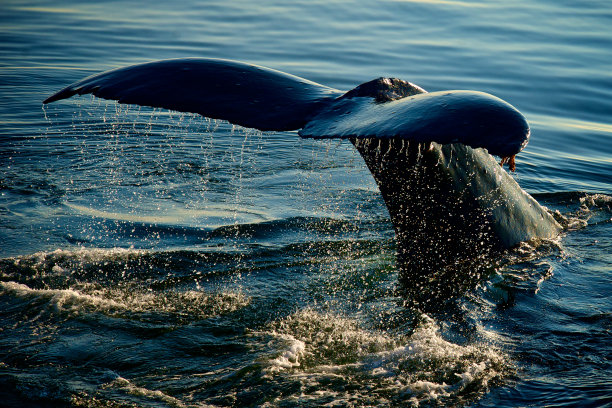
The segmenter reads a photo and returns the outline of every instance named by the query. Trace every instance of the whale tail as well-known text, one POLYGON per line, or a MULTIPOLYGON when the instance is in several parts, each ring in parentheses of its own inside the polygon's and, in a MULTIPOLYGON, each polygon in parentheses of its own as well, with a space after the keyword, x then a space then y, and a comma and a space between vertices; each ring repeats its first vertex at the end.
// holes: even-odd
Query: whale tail
POLYGON ((350 140, 362 156, 378 185, 384 199, 396 233, 398 266, 402 285, 422 307, 432 308, 443 299, 461 294, 491 263, 496 254, 521 242, 535 238, 549 238, 558 234, 561 226, 498 165, 489 153, 501 156, 513 166, 513 156, 524 148, 531 134, 525 118, 513 107, 495 96, 473 91, 448 91, 427 93, 416 85, 397 79, 380 78, 361 85, 346 93, 294 76, 266 68, 234 61, 210 59, 176 59, 142 64, 113 70, 86 78, 67 87, 44 101, 48 103, 76 95, 90 94, 124 103, 191 112, 262 130, 299 130, 299 136, 307 138, 345 138, 350 140))

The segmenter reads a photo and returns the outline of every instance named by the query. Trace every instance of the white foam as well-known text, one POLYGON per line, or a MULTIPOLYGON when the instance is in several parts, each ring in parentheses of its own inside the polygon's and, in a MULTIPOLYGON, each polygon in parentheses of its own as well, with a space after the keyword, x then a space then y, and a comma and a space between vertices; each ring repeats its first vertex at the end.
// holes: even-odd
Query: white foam
POLYGON ((266 333, 281 341, 280 352, 269 360, 266 376, 284 375, 300 382, 304 391, 299 397, 300 402, 318 403, 333 398, 335 403, 349 405, 356 401, 366 405, 387 405, 392 401, 400 400, 416 406, 429 400, 456 401, 468 387, 476 389, 476 393, 485 392, 491 380, 503 377, 508 366, 504 354, 487 344, 475 344, 461 345, 450 342, 443 338, 435 321, 427 316, 422 316, 422 322, 410 336, 398 336, 361 329, 354 321, 329 314, 321 314, 311 310, 299 312, 271 325, 271 330, 266 333))
POLYGON ((107 262, 114 262, 131 260, 139 257, 146 253, 145 251, 128 248, 113 248, 109 249, 91 248, 80 247, 73 249, 59 249, 52 251, 43 251, 13 259, 14 266, 25 265, 37 271, 39 277, 43 277, 49 275, 69 275, 73 269, 81 268, 85 264, 107 262))
POLYGON ((281 338, 285 339, 288 343, 288 348, 281 353, 278 357, 270 361, 270 371, 275 372, 300 366, 300 359, 304 354, 306 345, 303 341, 296 339, 292 336, 288 335, 280 335, 281 338))
MULTIPOLYGON (((180 317, 203 318, 225 314, 242 308, 250 304, 251 298, 239 292, 231 291, 178 290, 152 291, 140 282, 99 283, 95 282, 84 283, 78 282, 72 283, 69 288, 56 288, 34 289, 23 284, 6 280, 0 283, 0 290, 22 297, 37 297, 46 299, 50 311, 56 312, 83 313, 96 311, 112 315, 127 312, 140 313, 153 311, 174 314, 180 317)), ((49 252, 39 252, 13 259, 14 265, 35 270, 38 277, 53 276, 59 275, 68 277, 75 272, 81 272, 85 266, 104 265, 139 259, 148 252, 143 250, 119 248, 103 249, 82 247, 74 249, 59 249, 49 252)), ((15 276, 5 275, 5 278, 15 279, 15 276)))
POLYGON ((0 291, 24 298, 31 297, 35 297, 47 299, 49 306, 56 312, 67 312, 76 313, 81 311, 87 307, 93 307, 100 310, 121 310, 126 309, 126 305, 111 299, 107 299, 92 295, 86 294, 74 289, 32 289, 26 285, 15 282, 0 282, 0 291))
POLYGON ((65 269, 60 266, 56 264, 52 267, 52 272, 59 275, 59 274, 63 274, 67 271, 65 269))
MULTIPOLYGON (((487 387, 489 381, 502 375, 502 370, 505 365, 505 356, 494 348, 486 345, 460 345, 447 341, 440 335, 438 327, 434 320, 424 315, 424 321, 413 333, 408 344, 392 351, 380 353, 378 357, 372 360, 379 373, 383 366, 386 370, 386 375, 395 377, 402 385, 405 390, 410 390, 423 400, 436 399, 458 393, 476 380, 483 388, 487 387), (404 368, 409 366, 412 371, 404 368), (451 380, 447 385, 446 380, 451 380), (444 380, 433 380, 439 378, 444 380)), ((371 372, 374 376, 376 371, 371 372)))
POLYGON ((231 312, 247 306, 251 299, 241 293, 229 292, 210 293, 201 291, 178 291, 152 292, 132 287, 102 287, 96 284, 82 284, 78 287, 66 289, 33 289, 24 284, 9 281, 0 283, 0 293, 5 292, 15 296, 24 298, 33 297, 41 298, 47 301, 49 311, 57 313, 68 313, 72 315, 87 313, 94 311, 111 315, 122 314, 126 312, 139 313, 152 311, 169 313, 196 318, 205 318, 231 312))

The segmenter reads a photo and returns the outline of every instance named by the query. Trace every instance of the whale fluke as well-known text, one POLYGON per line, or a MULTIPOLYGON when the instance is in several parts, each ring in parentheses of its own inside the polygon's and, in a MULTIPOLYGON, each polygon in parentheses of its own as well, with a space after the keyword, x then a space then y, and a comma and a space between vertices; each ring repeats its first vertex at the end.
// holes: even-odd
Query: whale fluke
POLYGON ((507 102, 486 93, 471 91, 444 91, 440 92, 422 93, 383 102, 371 97, 342 97, 327 106, 299 131, 300 136, 312 138, 374 138, 381 139, 398 138, 422 143, 434 141, 441 144, 460 143, 476 148, 482 147, 487 149, 489 153, 503 157, 515 155, 527 144, 530 133, 529 127, 523 116, 507 102))
POLYGON ((498 155, 513 168, 515 155, 527 145, 530 135, 529 125, 521 113, 508 103, 492 95, 473 91, 447 91, 426 93, 422 88, 400 79, 378 78, 345 92, 278 71, 240 62, 215 59, 192 58, 160 61, 126 67, 91 76, 69 86, 43 101, 49 103, 76 95, 89 94, 123 103, 157 107, 198 114, 261 130, 298 130, 299 136, 307 138, 345 138, 350 140, 361 155, 377 183, 387 206, 397 237, 397 256, 401 285, 422 306, 430 308, 447 298, 459 295, 474 282, 500 252, 527 240, 555 237, 561 229, 558 223, 497 164, 490 154, 498 155))
POLYGON ((458 142, 475 148, 482 147, 501 157, 516 155, 526 145, 529 137, 529 128, 523 116, 509 104, 489 94, 473 91, 450 91, 426 93, 415 85, 399 79, 381 78, 365 83, 346 93, 296 76, 256 65, 222 59, 186 58, 157 61, 120 68, 90 76, 67 87, 46 99, 45 104, 78 95, 90 94, 122 103, 164 108, 184 112, 196 113, 206 117, 226 120, 234 124, 266 131, 299 130, 300 136, 308 138, 351 138, 355 137, 398 138, 422 142, 433 141, 444 144, 458 142), (423 92, 413 93, 418 88, 423 92))
POLYGON ((45 104, 68 98, 75 95, 92 94, 98 97, 117 101, 121 103, 164 108, 184 112, 196 113, 209 118, 222 119, 241 126, 263 130, 283 131, 300 129, 319 108, 340 96, 343 92, 285 73, 260 66, 222 59, 186 58, 157 61, 120 68, 93 75, 68 86, 45 100, 45 104))

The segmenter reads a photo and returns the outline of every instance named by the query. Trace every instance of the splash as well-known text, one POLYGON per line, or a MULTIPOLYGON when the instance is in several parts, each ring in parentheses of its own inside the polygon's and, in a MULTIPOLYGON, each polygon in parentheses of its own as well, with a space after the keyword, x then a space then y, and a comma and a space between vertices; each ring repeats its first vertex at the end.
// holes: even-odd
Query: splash
POLYGON ((352 320, 311 310, 303 310, 270 325, 269 333, 279 345, 280 353, 267 361, 266 377, 272 380, 284 377, 300 384, 301 394, 287 397, 280 396, 266 406, 279 406, 299 402, 307 406, 317 406, 333 402, 342 406, 365 405, 404 406, 407 402, 413 406, 425 405, 460 405, 483 394, 493 385, 500 383, 512 370, 506 356, 490 344, 455 344, 443 338, 435 321, 427 315, 421 315, 421 322, 411 335, 395 337, 390 333, 365 330, 352 320))
POLYGON ((555 218, 566 230, 571 231, 581 229, 590 224, 602 222, 608 222, 612 220, 611 214, 612 212, 612 196, 604 194, 582 194, 576 199, 570 196, 570 205, 578 204, 578 208, 572 211, 565 213, 561 213, 558 209, 552 213, 555 218))
POLYGON ((579 213, 583 214, 583 216, 589 218, 594 215, 598 213, 602 213, 603 219, 608 220, 606 221, 612 220, 610 216, 612 212, 612 196, 607 195, 603 194, 588 194, 579 199, 580 204, 580 208, 579 213))

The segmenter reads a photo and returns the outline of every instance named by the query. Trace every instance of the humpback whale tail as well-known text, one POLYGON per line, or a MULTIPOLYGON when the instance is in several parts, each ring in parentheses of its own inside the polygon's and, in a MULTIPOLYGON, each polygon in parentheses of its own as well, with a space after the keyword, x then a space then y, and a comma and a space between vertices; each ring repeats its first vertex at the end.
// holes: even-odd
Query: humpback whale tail
POLYGON ((191 58, 159 61, 121 68, 88 77, 69 86, 45 100, 45 104, 77 95, 88 94, 125 103, 196 113, 251 128, 282 131, 295 130, 304 138, 348 138, 360 153, 376 181, 387 206, 397 236, 397 258, 401 284, 420 304, 431 307, 442 298, 460 293, 471 283, 471 278, 458 281, 457 276, 473 277, 491 255, 529 239, 554 237, 561 230, 556 221, 497 164, 490 154, 498 155, 513 168, 515 155, 526 146, 530 133, 526 120, 516 109, 504 101, 491 95, 473 91, 448 91, 427 93, 420 87, 399 79, 380 78, 363 84, 348 92, 338 90, 278 71, 240 62, 216 59, 191 58))

